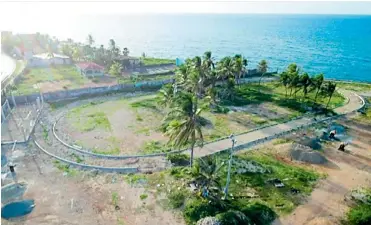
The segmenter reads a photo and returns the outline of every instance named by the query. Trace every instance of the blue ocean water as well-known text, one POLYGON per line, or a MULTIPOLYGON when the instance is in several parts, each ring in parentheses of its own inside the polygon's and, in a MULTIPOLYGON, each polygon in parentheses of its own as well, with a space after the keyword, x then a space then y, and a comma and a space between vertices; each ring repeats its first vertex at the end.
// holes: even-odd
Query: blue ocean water
POLYGON ((218 59, 227 55, 242 54, 249 60, 249 68, 255 68, 258 61, 262 59, 268 60, 270 69, 282 71, 289 63, 296 62, 303 70, 313 74, 323 72, 327 78, 366 81, 371 81, 371 16, 341 15, 248 15, 238 14, 231 15, 215 14, 191 14, 177 15, 114 15, 88 16, 82 17, 69 26, 69 30, 65 31, 60 35, 69 36, 83 42, 89 32, 95 37, 97 45, 101 44, 108 45, 108 40, 112 37, 121 48, 128 47, 132 55, 140 55, 144 51, 148 56, 170 58, 180 57, 184 58, 197 55, 201 55, 208 50, 212 51, 214 57, 218 59))

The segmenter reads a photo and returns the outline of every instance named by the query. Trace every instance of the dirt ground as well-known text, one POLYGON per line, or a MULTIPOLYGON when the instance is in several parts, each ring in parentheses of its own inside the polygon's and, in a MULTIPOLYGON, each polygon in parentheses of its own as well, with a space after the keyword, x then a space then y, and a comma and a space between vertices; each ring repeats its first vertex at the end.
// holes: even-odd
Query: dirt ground
POLYGON ((74 176, 66 175, 54 167, 51 159, 33 147, 17 146, 18 149, 27 152, 23 158, 18 158, 18 165, 16 169, 19 182, 27 182, 27 189, 24 195, 24 199, 34 199, 36 205, 32 213, 23 218, 12 221, 2 219, 1 223, 7 225, 84 225, 104 225, 108 224, 113 225, 151 225, 155 224, 172 225, 183 225, 182 218, 172 213, 173 212, 163 210, 155 201, 152 193, 147 192, 144 188, 136 187, 132 187, 124 180, 123 175, 115 174, 103 174, 90 172, 78 171, 74 176), (119 209, 116 209, 112 203, 112 194, 117 192, 119 209), (148 198, 141 200, 140 195, 144 193, 148 194, 148 198), (36 153, 35 160, 31 153, 36 153), (41 174, 37 171, 39 166, 41 174))
POLYGON ((324 154, 329 161, 329 165, 310 165, 316 170, 327 174, 326 178, 321 180, 310 196, 307 201, 298 207, 289 215, 281 217, 272 224, 277 225, 329 225, 340 224, 341 220, 349 208, 349 202, 344 201, 344 196, 351 190, 360 186, 371 187, 371 129, 367 130, 359 129, 356 123, 348 121, 341 123, 346 125, 351 128, 346 132, 353 138, 351 144, 346 147, 346 152, 337 151, 340 142, 332 143, 324 148, 324 154))

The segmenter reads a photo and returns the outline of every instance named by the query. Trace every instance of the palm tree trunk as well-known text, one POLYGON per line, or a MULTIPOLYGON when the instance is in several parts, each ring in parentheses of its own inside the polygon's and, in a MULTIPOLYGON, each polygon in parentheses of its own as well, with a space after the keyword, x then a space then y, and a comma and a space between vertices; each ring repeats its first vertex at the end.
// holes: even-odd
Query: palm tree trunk
POLYGON ((196 143, 195 136, 195 132, 193 132, 192 136, 191 151, 190 161, 190 165, 191 169, 193 167, 194 151, 195 141, 196 143))
POLYGON ((318 95, 320 89, 318 88, 316 93, 314 101, 316 102, 318 95))
POLYGON ((331 94, 327 103, 326 108, 327 109, 330 102, 333 94, 331 94))
POLYGON ((265 73, 262 73, 262 74, 259 81, 259 86, 261 83, 261 81, 265 73))

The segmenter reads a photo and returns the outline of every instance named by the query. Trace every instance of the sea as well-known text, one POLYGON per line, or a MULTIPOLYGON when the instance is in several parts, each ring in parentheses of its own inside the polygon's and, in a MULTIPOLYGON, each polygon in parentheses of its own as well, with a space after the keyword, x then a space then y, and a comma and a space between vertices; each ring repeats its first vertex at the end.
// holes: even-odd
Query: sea
POLYGON ((114 39, 116 43, 121 49, 125 47, 129 48, 131 56, 140 56, 143 52, 149 57, 172 58, 185 58, 201 55, 206 51, 211 51, 215 61, 223 57, 241 54, 248 59, 248 69, 256 68, 258 62, 263 59, 267 60, 270 71, 282 71, 291 63, 295 63, 304 71, 313 75, 324 72, 326 78, 371 82, 371 15, 300 15, 254 14, 153 14, 150 15, 110 15, 82 16, 68 20, 64 20, 59 24, 53 24, 50 35, 62 39, 71 38, 76 41, 85 42, 87 35, 92 34, 95 40, 96 47, 102 44, 107 47, 110 39, 114 39))

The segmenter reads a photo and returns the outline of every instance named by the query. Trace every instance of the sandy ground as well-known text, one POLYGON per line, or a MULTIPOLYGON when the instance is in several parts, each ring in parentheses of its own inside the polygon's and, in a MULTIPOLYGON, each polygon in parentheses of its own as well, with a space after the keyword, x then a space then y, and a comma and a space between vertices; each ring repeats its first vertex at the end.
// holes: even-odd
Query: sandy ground
POLYGON ((67 225, 80 224, 93 225, 97 224, 102 225, 110 224, 149 225, 157 224, 170 225, 182 225, 183 223, 181 218, 169 211, 165 211, 155 202, 152 192, 147 192, 144 188, 132 187, 125 181, 122 175, 112 174, 95 174, 91 172, 86 172, 80 171, 74 176, 65 175, 54 167, 51 159, 30 146, 26 147, 18 146, 17 149, 27 152, 25 156, 19 159, 16 171, 20 182, 26 182, 28 186, 23 199, 34 199, 36 205, 32 213, 24 218, 11 221, 2 219, 1 224, 28 225, 67 225), (116 209, 112 203, 112 192, 118 193, 118 203, 119 209, 116 209), (144 193, 148 194, 148 198, 141 201, 139 196, 144 193), (32 156, 31 153, 36 153, 35 160, 32 156), (37 171, 39 166, 41 174, 37 171))
MULTIPOLYGON (((324 154, 329 161, 330 166, 312 166, 315 170, 323 172, 328 175, 325 179, 321 180, 305 203, 296 208, 290 215, 281 217, 274 222, 274 225, 327 225, 340 224, 340 220, 348 210, 348 202, 344 201, 344 196, 351 190, 360 186, 371 186, 371 130, 361 130, 357 129, 351 129, 347 132, 353 137, 352 143, 346 148, 348 151, 344 153, 337 150, 339 143, 333 143, 324 149, 324 154)), ((344 124, 355 126, 351 121, 344 124)))

